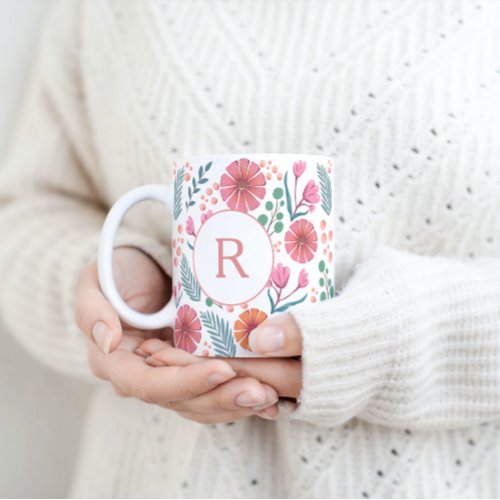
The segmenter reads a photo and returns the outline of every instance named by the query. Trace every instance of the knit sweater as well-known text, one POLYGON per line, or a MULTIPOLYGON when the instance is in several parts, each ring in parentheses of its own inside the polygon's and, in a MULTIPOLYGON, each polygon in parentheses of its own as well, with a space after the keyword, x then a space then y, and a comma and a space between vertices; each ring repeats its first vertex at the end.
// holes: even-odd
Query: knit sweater
MULTIPOLYGON (((116 396, 105 383, 99 382, 88 413, 73 496, 98 497, 500 497, 500 29, 500 2, 359 1, 95 1, 57 3, 44 30, 38 62, 10 152, 0 172, 0 314, 8 329, 34 357, 65 374, 92 379, 86 361, 86 340, 74 323, 75 288, 81 269, 95 258, 100 229, 106 211, 119 196, 137 184, 172 181, 171 159, 186 154, 237 152, 323 153, 333 158, 336 172, 335 198, 337 298, 296 308, 293 313, 303 333, 303 388, 296 411, 282 404, 280 419, 271 422, 253 416, 229 425, 206 426, 186 420, 171 411, 116 396)), ((170 273, 170 228, 165 210, 151 202, 130 211, 116 244, 132 244, 146 251, 170 273)))

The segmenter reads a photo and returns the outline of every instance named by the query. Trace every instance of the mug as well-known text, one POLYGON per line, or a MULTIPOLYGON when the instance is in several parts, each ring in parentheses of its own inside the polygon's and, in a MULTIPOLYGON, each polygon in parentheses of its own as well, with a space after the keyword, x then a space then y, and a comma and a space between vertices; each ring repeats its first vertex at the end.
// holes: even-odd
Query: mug
POLYGON ((254 357, 249 341, 249 333, 270 316, 288 311, 297 305, 327 300, 334 296, 334 268, 333 165, 329 157, 289 154, 229 154, 186 157, 173 162, 173 183, 168 185, 146 185, 135 188, 121 197, 110 210, 103 226, 99 247, 98 267, 100 284, 104 294, 122 319, 132 326, 143 329, 173 327, 175 347, 197 355, 215 357, 254 357), (115 234, 124 215, 134 204, 145 200, 158 200, 170 208, 173 226, 172 241, 172 297, 163 309, 153 314, 144 314, 130 308, 119 295, 112 273, 112 259, 115 234))

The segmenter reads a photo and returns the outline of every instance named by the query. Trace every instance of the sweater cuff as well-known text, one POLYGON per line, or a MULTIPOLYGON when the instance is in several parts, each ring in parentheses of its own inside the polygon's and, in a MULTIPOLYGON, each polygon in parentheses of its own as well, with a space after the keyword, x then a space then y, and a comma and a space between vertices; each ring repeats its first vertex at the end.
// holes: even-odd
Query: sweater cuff
POLYGON ((391 254, 397 253, 390 250, 376 252, 373 258, 359 268, 341 295, 324 302, 300 307, 291 312, 300 328, 303 338, 303 386, 297 409, 290 414, 292 418, 308 421, 315 424, 338 425, 361 413, 390 374, 397 342, 397 325, 400 319, 401 305, 391 284, 391 275, 399 272, 390 266, 391 254))

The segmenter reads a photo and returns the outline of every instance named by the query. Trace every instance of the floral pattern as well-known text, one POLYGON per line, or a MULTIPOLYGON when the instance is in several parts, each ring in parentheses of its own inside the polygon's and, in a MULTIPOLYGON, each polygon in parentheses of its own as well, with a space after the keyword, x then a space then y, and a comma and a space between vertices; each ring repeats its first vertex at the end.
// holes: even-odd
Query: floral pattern
POLYGON ((266 313, 256 308, 246 310, 240 314, 234 325, 234 335, 237 342, 246 350, 251 351, 248 338, 251 332, 268 317, 266 313))
POLYGON ((317 234, 312 223, 304 219, 302 219, 292 223, 289 230, 285 235, 285 246, 286 250, 292 259, 297 262, 302 263, 308 262, 313 259, 315 253, 318 247, 318 239, 317 234))
POLYGON ((177 347, 197 355, 230 357, 254 355, 249 344, 249 333, 271 315, 283 312, 306 301, 313 303, 334 297, 333 240, 333 167, 330 161, 319 163, 299 159, 284 165, 279 164, 282 158, 266 159, 250 155, 227 163, 207 160, 198 164, 185 163, 175 166, 173 211, 176 224, 172 240, 173 266, 173 295, 177 311, 174 329, 174 340, 177 347), (193 251, 200 228, 216 213, 225 210, 233 210, 251 215, 262 225, 271 240, 275 263, 263 292, 246 303, 228 305, 219 303, 207 295, 201 288, 193 268, 193 251))
POLYGON ((175 346, 190 353, 194 353, 197 347, 201 339, 201 324, 196 312, 193 308, 186 304, 179 308, 177 314, 174 331, 174 338, 175 346))
POLYGON ((225 201, 228 207, 234 210, 246 212, 256 209, 265 195, 265 190, 266 180, 259 167, 256 163, 244 158, 233 162, 226 168, 226 172, 222 175, 220 185, 220 190, 223 201, 225 201))

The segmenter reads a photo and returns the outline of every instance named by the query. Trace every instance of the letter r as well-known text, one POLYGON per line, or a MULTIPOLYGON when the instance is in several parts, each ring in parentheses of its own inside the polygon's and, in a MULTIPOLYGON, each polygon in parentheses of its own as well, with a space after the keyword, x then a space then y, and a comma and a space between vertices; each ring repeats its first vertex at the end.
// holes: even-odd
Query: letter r
POLYGON ((224 260, 230 260, 233 264, 241 277, 246 278, 250 277, 245 273, 242 267, 237 258, 242 255, 243 250, 243 246, 242 242, 238 239, 234 238, 216 238, 218 246, 218 272, 216 276, 218 278, 225 278, 226 276, 224 273, 224 260), (236 252, 232 255, 224 255, 224 242, 232 242, 236 244, 236 252))

